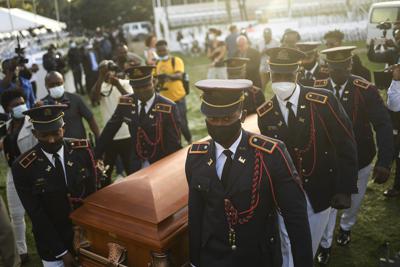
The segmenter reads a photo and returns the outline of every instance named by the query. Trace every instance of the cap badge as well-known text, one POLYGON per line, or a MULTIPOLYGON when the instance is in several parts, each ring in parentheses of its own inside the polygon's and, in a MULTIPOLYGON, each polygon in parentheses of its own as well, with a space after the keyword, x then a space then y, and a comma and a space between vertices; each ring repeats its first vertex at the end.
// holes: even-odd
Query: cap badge
POLYGON ((45 116, 51 116, 52 114, 52 112, 50 108, 48 108, 43 111, 45 116))

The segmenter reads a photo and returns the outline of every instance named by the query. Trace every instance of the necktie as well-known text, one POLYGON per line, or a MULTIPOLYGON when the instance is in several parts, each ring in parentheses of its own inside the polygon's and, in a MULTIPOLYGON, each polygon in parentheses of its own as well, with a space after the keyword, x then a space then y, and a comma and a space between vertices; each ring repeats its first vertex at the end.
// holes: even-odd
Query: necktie
POLYGON ((221 180, 225 189, 227 188, 229 179, 229 174, 232 163, 232 155, 233 153, 229 150, 224 150, 223 152, 227 158, 226 159, 223 169, 221 177, 221 180))
POLYGON ((140 111, 139 120, 141 122, 143 121, 146 115, 145 106, 146 106, 146 102, 141 102, 141 107, 140 111))
POLYGON ((342 86, 336 85, 334 89, 335 89, 335 95, 339 101, 341 99, 340 94, 341 87, 342 86))
POLYGON ((311 80, 312 78, 312 73, 310 71, 306 71, 306 80, 311 80))
POLYGON ((57 182, 61 185, 66 185, 66 182, 64 170, 61 162, 60 157, 56 152, 55 154, 54 152, 53 157, 55 164, 55 173, 57 178, 57 182))
POLYGON ((286 106, 288 110, 288 117, 287 126, 289 127, 293 127, 295 125, 296 117, 292 108, 292 103, 288 101, 286 105, 286 106))

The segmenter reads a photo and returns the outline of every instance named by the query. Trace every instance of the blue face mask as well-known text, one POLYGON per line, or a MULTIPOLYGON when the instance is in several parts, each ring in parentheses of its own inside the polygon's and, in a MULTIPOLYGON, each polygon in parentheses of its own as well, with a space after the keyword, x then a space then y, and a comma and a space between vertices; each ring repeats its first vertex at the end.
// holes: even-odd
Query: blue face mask
POLYGON ((27 104, 22 104, 20 105, 19 105, 13 108, 11 113, 12 113, 13 118, 18 119, 24 118, 25 115, 22 113, 28 110, 27 106, 25 105, 27 104))

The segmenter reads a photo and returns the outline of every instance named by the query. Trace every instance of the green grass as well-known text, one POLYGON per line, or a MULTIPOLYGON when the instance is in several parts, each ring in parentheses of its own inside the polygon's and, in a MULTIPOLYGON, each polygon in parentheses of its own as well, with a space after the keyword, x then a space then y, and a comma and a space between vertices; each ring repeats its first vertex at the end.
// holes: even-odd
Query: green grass
MULTIPOLYGON (((392 199, 387 199, 382 196, 383 191, 393 183, 393 174, 391 178, 385 185, 377 185, 370 183, 368 187, 366 196, 362 205, 357 224, 354 227, 352 233, 352 242, 349 246, 344 248, 334 246, 330 267, 361 267, 378 266, 379 249, 382 243, 386 241, 390 242, 395 251, 400 251, 400 198, 392 199)), ((200 112, 199 91, 192 85, 191 92, 187 98, 189 125, 193 135, 193 140, 200 139, 206 135, 204 119, 200 112)), ((206 77, 208 65, 208 60, 204 57, 195 58, 183 57, 186 65, 186 72, 189 73, 191 82, 193 83, 206 77)), ((41 266, 40 260, 36 252, 31 230, 31 225, 27 217, 28 228, 27 233, 29 252, 32 260, 25 266, 34 267, 41 266)), ((360 42, 355 44, 360 48, 358 52, 364 64, 371 70, 382 69, 384 65, 370 63, 367 59, 365 54, 364 43, 360 42)), ((5 188, 6 166, 4 160, 0 160, 0 192, 5 200, 5 188)), ((98 107, 92 109, 101 127, 103 125, 98 107)), ((266 93, 267 98, 271 96, 271 90, 267 88, 266 93)))

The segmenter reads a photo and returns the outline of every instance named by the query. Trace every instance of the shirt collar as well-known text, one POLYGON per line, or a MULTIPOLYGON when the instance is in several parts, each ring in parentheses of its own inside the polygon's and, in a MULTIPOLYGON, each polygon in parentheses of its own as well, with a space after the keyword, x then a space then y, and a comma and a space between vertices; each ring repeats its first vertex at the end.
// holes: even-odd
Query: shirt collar
MULTIPOLYGON (((60 159, 63 159, 64 157, 64 145, 62 145, 60 149, 57 152, 58 156, 59 154, 60 159)), ((53 159, 53 154, 49 153, 42 149, 43 153, 48 157, 46 158, 53 159)))
POLYGON ((315 62, 315 63, 314 67, 310 70, 307 72, 311 72, 313 75, 315 71, 318 66, 318 62, 315 62))
MULTIPOLYGON (((146 103, 145 109, 148 110, 153 104, 154 103, 156 94, 154 93, 153 95, 146 103)), ((138 99, 138 105, 140 109, 140 107, 142 102, 138 99)))
MULTIPOLYGON (((242 138, 242 131, 241 131, 239 136, 235 141, 229 148, 229 149, 233 154, 233 156, 236 152, 237 148, 238 147, 240 142, 242 138)), ((218 143, 214 141, 215 142, 216 152, 216 159, 218 159, 221 155, 225 149, 223 146, 218 143)))
MULTIPOLYGON (((342 90, 346 87, 348 80, 341 86, 340 90, 342 90)), ((334 80, 330 79, 330 80, 333 88, 334 90, 337 85, 332 81, 334 80)))
POLYGON ((280 105, 286 107, 287 102, 289 102, 293 105, 291 106, 297 107, 300 94, 300 89, 298 84, 296 84, 296 87, 293 93, 288 100, 283 101, 278 97, 276 97, 280 105))

